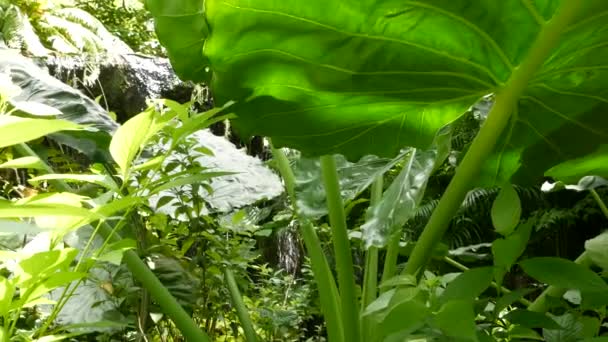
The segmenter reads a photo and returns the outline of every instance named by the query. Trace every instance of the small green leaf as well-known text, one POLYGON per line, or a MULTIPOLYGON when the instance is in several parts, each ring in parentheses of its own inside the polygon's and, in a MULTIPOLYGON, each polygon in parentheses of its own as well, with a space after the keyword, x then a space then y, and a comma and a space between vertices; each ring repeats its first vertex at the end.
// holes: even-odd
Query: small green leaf
POLYGON ((608 291, 608 286, 602 278, 592 271, 585 267, 566 259, 550 257, 537 257, 520 262, 520 265, 527 274, 536 279, 544 283, 566 289, 578 289, 584 292, 587 291, 593 292, 604 291, 608 291))
POLYGON ((8 315, 10 306, 15 292, 15 288, 12 281, 10 281, 4 277, 0 277, 0 316, 5 317, 8 315))
POLYGON ((61 120, 56 120, 36 119, 16 117, 17 116, 0 115, 0 148, 9 146, 30 141, 58 131, 67 130, 77 130, 82 127, 72 122, 61 120))
POLYGON ((440 310, 434 317, 433 321, 433 325, 437 328, 441 329, 445 335, 454 338, 476 341, 478 340, 476 332, 475 315, 472 302, 465 300, 452 300, 445 303, 440 310))
POLYGON ((488 288, 492 281, 493 277, 493 267, 481 267, 479 268, 473 268, 466 271, 458 276, 448 284, 445 290, 441 295, 440 302, 443 303, 454 300, 473 300, 479 296, 482 292, 488 288))
POLYGON ((560 329, 562 328, 559 324, 545 314, 521 309, 517 309, 510 312, 504 316, 504 319, 514 324, 518 324, 526 327, 533 328, 560 329))
POLYGON ((23 157, 10 160, 4 163, 0 164, 0 168, 16 168, 39 169, 45 169, 43 162, 37 157, 27 156, 28 157, 23 157))
POLYGON ((109 149, 112 156, 119 167, 124 178, 128 175, 130 164, 137 155, 138 151, 143 147, 151 136, 155 133, 153 128, 154 124, 154 118, 155 114, 153 110, 149 109, 133 117, 123 124, 115 133, 111 141, 109 149))
POLYGON ((509 182, 502 187, 492 206, 491 213, 492 222, 496 231, 504 236, 509 236, 519 223, 522 211, 520 198, 513 186, 509 182))
POLYGON ((532 230, 533 222, 531 221, 519 226, 515 232, 505 238, 495 240, 492 244, 492 252, 494 256, 494 265, 497 266, 497 272, 500 277, 495 277, 498 284, 502 283, 502 278, 506 272, 508 272, 512 266, 522 254, 525 250, 532 230))

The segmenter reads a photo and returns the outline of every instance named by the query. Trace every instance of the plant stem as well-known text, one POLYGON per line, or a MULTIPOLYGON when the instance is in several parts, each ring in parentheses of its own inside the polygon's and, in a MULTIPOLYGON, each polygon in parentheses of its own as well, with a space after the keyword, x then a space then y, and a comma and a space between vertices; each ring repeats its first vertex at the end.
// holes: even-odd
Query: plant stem
POLYGON ((243 301, 232 271, 227 266, 224 270, 224 275, 226 283, 230 293, 232 302, 237 312, 237 316, 238 316, 244 331, 247 342, 257 342, 257 336, 252 322, 246 307, 243 301))
MULTIPOLYGON (((385 258, 383 271, 381 281, 381 283, 386 281, 394 276, 396 272, 398 256, 399 256, 399 245, 401 238, 401 231, 399 230, 390 237, 387 247, 385 258)), ((381 289, 381 293, 385 292, 390 289, 386 287, 381 289)))
POLYGON ((360 339, 359 313, 358 306, 350 242, 348 236, 346 221, 335 160, 331 154, 320 157, 321 163, 322 176, 326 193, 330 223, 332 230, 334 250, 335 255, 339 289, 341 301, 342 317, 344 329, 344 337, 347 342, 358 342, 360 339))
POLYGON ((597 203, 605 217, 608 218, 608 208, 605 203, 601 198, 595 189, 591 189, 590 191, 593 197, 597 203))
POLYGON ((311 222, 304 222, 301 226, 301 233, 311 262, 311 266, 319 292, 321 307, 325 320, 329 342, 349 342, 344 338, 345 334, 340 304, 341 302, 339 293, 331 269, 323 251, 321 244, 311 222))
POLYGON ((296 183, 295 176, 290 166, 289 161, 286 156, 284 152, 280 149, 276 149, 271 142, 271 149, 273 157, 277 162, 278 168, 285 185, 285 188, 291 202, 291 204, 295 212, 296 206, 295 183, 296 183))
MULTIPOLYGON (((148 291, 152 297, 180 330, 187 341, 200 342, 210 342, 208 336, 200 329, 172 295, 163 285, 154 274, 132 249, 124 252, 123 259, 129 269, 133 275, 148 291)), ((99 233, 106 239, 110 239, 114 242, 121 240, 120 236, 114 232, 111 226, 106 222, 102 222, 99 229, 99 233)), ((14 145, 15 151, 24 156, 30 156, 39 157, 30 147, 25 144, 14 145)), ((74 189, 62 180, 56 180, 52 183, 58 190, 69 192, 74 192, 74 189)), ((47 173, 54 173, 53 169, 43 161, 44 169, 47 173)))
MULTIPOLYGON (((318 287, 322 311, 325 319, 328 337, 330 342, 344 342, 344 333, 340 303, 340 298, 336 284, 331 269, 324 253, 319 239, 311 222, 304 219, 300 224, 301 232, 311 263, 311 267, 318 287)), ((290 199, 294 211, 297 215, 297 210, 295 190, 295 176, 283 151, 275 148, 271 145, 273 157, 277 162, 279 170, 284 181, 286 190, 290 199)))
POLYGON ((577 14, 585 2, 581 1, 564 1, 553 18, 544 25, 538 35, 527 56, 518 67, 514 69, 509 79, 503 88, 497 90, 494 104, 483 126, 474 140, 430 219, 412 252, 405 269, 407 274, 416 274, 427 262, 433 250, 444 234, 451 219, 457 211, 468 192, 474 184, 482 165, 490 155, 516 108, 517 101, 525 90, 529 82, 559 41, 562 32, 577 14))
MULTIPOLYGON (((464 272, 469 270, 469 267, 466 266, 449 257, 445 256, 443 260, 450 265, 464 272)), ((507 288, 503 286, 499 286, 496 282, 492 281, 491 286, 500 291, 504 293, 509 293, 512 291, 507 288)), ((528 306, 532 305, 532 302, 524 298, 519 298, 518 301, 522 304, 528 307, 528 306)))
MULTIPOLYGON (((371 246, 366 253, 363 287, 362 295, 361 312, 362 313, 368 305, 372 303, 377 297, 378 290, 377 286, 378 274, 378 247, 371 246)), ((372 184, 370 206, 372 207, 381 201, 383 190, 383 175, 379 175, 372 184)), ((373 335, 373 321, 370 316, 362 318, 362 335, 365 341, 371 340, 373 335)))

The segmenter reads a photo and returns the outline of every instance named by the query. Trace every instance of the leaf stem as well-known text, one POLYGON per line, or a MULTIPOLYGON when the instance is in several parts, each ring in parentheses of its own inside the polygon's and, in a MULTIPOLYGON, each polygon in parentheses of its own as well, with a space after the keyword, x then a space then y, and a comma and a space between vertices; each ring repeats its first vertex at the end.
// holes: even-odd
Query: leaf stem
POLYGON ((341 301, 342 317, 344 329, 344 335, 345 341, 359 342, 360 338, 360 331, 358 303, 356 291, 351 248, 347 230, 346 220, 335 160, 331 154, 320 157, 323 180, 326 193, 330 224, 332 229, 333 241, 338 277, 338 282, 341 301))
POLYGON ((224 268, 224 277, 228 287, 233 305, 237 311, 237 315, 242 326, 244 331, 247 342, 257 342, 257 336, 252 322, 239 290, 232 271, 230 268, 224 268))
POLYGON ((600 208, 605 217, 608 219, 608 208, 605 203, 601 198, 595 189, 591 189, 590 192, 600 208))
MULTIPOLYGON (((376 299, 378 291, 377 283, 378 279, 378 247, 371 246, 366 253, 361 307, 361 314, 369 304, 370 304, 376 299)), ((374 206, 381 200, 383 191, 383 175, 379 175, 372 184, 371 193, 370 207, 374 206)), ((363 317, 362 315, 362 335, 365 341, 372 340, 374 326, 373 321, 370 316, 363 317)))
MULTIPOLYGON (((311 222, 305 219, 300 218, 300 224, 301 234, 309 256, 314 277, 318 287, 322 311, 325 319, 328 337, 330 342, 344 342, 344 333, 340 303, 340 296, 330 267, 318 237, 311 222)), ((271 148, 273 157, 277 162, 279 171, 283 179, 294 212, 297 216, 297 210, 295 188, 295 176, 289 164, 289 161, 282 150, 274 148, 271 142, 271 148)))
POLYGON ((529 82, 545 61, 559 41, 561 34, 578 13, 585 1, 564 1, 553 18, 544 25, 538 35, 527 56, 523 61, 513 72, 503 88, 497 90, 494 104, 483 126, 471 145, 456 173, 438 204, 412 252, 405 269, 407 274, 416 274, 427 262, 435 246, 443 236, 451 219, 457 211, 465 197, 467 192, 472 188, 483 164, 490 155, 516 108, 517 101, 525 90, 529 82))

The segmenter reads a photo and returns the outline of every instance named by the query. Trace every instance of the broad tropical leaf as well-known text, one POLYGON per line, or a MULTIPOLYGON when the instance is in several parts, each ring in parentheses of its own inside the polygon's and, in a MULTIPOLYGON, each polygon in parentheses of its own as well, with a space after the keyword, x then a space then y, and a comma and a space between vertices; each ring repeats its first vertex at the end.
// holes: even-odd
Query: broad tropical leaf
MULTIPOLYGON (((458 117, 483 96, 501 88, 524 59, 541 29, 552 17, 562 0, 519 1, 465 0, 389 1, 374 0, 356 1, 326 0, 297 1, 251 0, 147 0, 147 6, 156 18, 158 36, 168 50, 173 64, 181 77, 200 81, 210 79, 218 103, 235 100, 236 123, 244 132, 272 137, 275 145, 292 147, 313 155, 340 153, 354 159, 370 154, 392 156, 405 146, 427 148, 438 130, 458 117)), ((485 185, 539 180, 545 170, 565 160, 589 153, 600 143, 608 142, 608 69, 604 66, 608 53, 608 21, 604 20, 608 1, 589 1, 583 12, 564 33, 559 44, 530 83, 519 102, 509 127, 502 135, 493 155, 487 159, 479 183, 485 185)))
POLYGON ((80 92, 52 77, 30 60, 13 51, 0 48, 0 72, 7 72, 13 83, 21 88, 20 93, 10 100, 17 102, 22 101, 42 104, 56 109, 61 112, 58 118, 89 127, 90 131, 76 131, 57 133, 50 136, 55 140, 78 150, 92 158, 101 151, 106 151, 110 141, 110 134, 117 129, 118 124, 112 120, 103 108, 80 92))

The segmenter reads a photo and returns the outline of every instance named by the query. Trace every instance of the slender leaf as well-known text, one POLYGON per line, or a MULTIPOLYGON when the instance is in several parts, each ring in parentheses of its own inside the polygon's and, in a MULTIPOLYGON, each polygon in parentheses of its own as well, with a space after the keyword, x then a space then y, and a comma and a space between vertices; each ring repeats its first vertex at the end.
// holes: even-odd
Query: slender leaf
POLYGON ((0 147, 5 147, 30 141, 39 138, 48 134, 64 130, 75 130, 80 129, 79 125, 63 120, 55 120, 24 118, 4 115, 0 117, 0 147))
POLYGON ((166 190, 186 185, 198 183, 202 182, 207 181, 214 178, 234 174, 233 172, 207 172, 199 174, 187 176, 179 178, 169 181, 154 188, 150 192, 150 194, 155 194, 160 192, 166 190))
POLYGON ((112 178, 108 175, 88 174, 46 174, 29 179, 29 183, 36 185, 43 181, 52 180, 62 180, 76 182, 84 182, 96 184, 111 190, 118 192, 118 188, 116 184, 112 178))
POLYGON ((0 168, 16 168, 39 169, 45 169, 42 161, 37 157, 33 157, 29 156, 27 157, 23 157, 10 160, 4 163, 0 164, 0 168))

